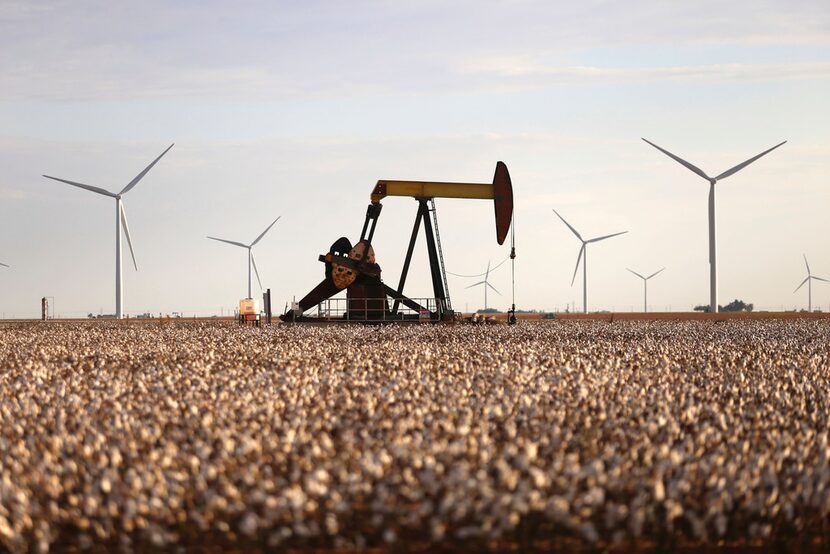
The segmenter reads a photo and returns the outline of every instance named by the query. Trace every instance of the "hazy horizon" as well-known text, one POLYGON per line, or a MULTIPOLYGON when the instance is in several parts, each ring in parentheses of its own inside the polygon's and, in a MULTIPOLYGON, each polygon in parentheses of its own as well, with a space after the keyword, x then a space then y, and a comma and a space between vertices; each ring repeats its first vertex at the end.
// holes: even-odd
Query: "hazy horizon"
MULTIPOLYGON (((643 282, 625 269, 646 273, 668 268, 649 283, 650 310, 688 310, 709 300, 706 182, 639 139, 644 137, 715 175, 786 139, 789 143, 717 185, 720 304, 739 298, 761 309, 806 308, 807 288, 791 293, 806 276, 802 253, 807 255, 814 275, 830 279, 828 156, 830 149, 830 6, 822 1, 699 3, 614 2, 390 3, 202 3, 119 5, 103 2, 6 2, 0 11, 0 263, 0 316, 37 317, 41 296, 54 297, 59 317, 114 312, 114 213, 111 199, 40 177, 47 174, 118 191, 171 143, 177 144, 124 199, 139 270, 135 273, 124 243, 124 312, 213 314, 232 309, 248 289, 245 251, 206 239, 207 234, 249 243, 279 214, 282 218, 256 249, 263 286, 271 288, 277 313, 291 297, 302 297, 323 278, 323 265, 317 259, 340 235, 357 240, 371 191, 378 178, 490 182, 497 159, 508 164, 515 191, 517 308, 553 310, 582 304, 581 276, 570 286, 580 243, 552 212, 554 208, 587 238, 628 229, 629 233, 589 247, 589 309, 641 310, 643 282)), ((475 274, 507 257, 510 247, 496 245, 492 205, 487 201, 436 200, 447 270, 475 274)), ((386 282, 396 286, 415 211, 412 199, 386 198, 373 245, 386 282)), ((406 292, 415 298, 431 295, 424 242, 419 240, 406 292)), ((483 308, 482 289, 464 289, 477 280, 449 277, 454 308, 483 308)), ((510 273, 506 263, 490 279, 503 295, 489 294, 491 308, 509 307, 510 273)), ((813 306, 830 311, 830 282, 813 285, 813 306)))

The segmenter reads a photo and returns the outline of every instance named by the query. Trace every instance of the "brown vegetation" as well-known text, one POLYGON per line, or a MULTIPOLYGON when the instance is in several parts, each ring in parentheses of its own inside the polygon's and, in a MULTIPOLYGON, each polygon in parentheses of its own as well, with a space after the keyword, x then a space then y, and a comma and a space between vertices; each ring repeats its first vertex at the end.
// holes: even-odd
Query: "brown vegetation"
POLYGON ((174 547, 247 548, 434 548, 576 547, 626 549, 636 545, 709 549, 722 544, 827 546, 830 509, 830 321, 806 319, 785 321, 526 322, 516 326, 277 326, 259 330, 222 322, 122 325, 115 322, 0 324, 0 548, 14 551, 93 546, 131 550, 174 547))

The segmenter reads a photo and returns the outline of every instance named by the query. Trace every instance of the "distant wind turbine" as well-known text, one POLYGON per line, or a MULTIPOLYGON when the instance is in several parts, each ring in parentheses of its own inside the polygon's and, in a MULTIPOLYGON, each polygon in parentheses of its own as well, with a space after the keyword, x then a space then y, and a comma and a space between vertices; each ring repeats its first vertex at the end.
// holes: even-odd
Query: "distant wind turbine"
POLYGON ((812 275, 805 253, 804 259, 807 270, 807 277, 801 283, 793 292, 794 293, 798 291, 805 283, 808 284, 808 311, 812 313, 812 292, 811 287, 813 279, 814 280, 826 282, 830 282, 829 280, 819 277, 812 275))
POLYGON ((648 280, 665 270, 665 267, 646 277, 626 267, 626 269, 633 274, 639 277, 643 280, 644 288, 644 313, 647 313, 647 284, 648 280))
POLYGON ((583 263, 583 312, 588 314, 587 297, 587 245, 620 235, 627 233, 629 231, 624 231, 587 240, 584 240, 578 232, 555 210, 552 210, 574 234, 582 243, 582 247, 580 249, 573 276, 571 286, 573 286, 581 259, 583 263))
POLYGON ((208 236, 207 238, 218 241, 241 247, 248 250, 248 294, 247 298, 252 298, 252 281, 251 268, 255 273, 261 290, 262 285, 253 254, 252 249, 266 234, 276 223, 280 218, 282 216, 278 216, 251 244, 244 244, 239 242, 208 236))
POLYGON ((121 232, 122 228, 126 236, 134 266, 137 272, 137 265, 132 244, 126 215, 122 200, 123 196, 133 188, 174 145, 173 143, 120 191, 116 193, 94 186, 45 175, 43 177, 64 183, 106 196, 114 198, 116 203, 116 318, 121 319, 123 315, 123 290, 121 244, 121 232))
POLYGON ((772 151, 786 143, 785 141, 737 165, 715 177, 710 177, 699 168, 662 148, 642 137, 642 140, 654 147, 701 177, 710 182, 709 201, 709 250, 710 272, 710 312, 714 313, 718 311, 717 272, 717 255, 715 209, 715 186, 716 182, 732 175, 772 151))
POLYGON ((485 312, 488 308, 488 288, 494 290, 497 294, 502 295, 499 291, 489 283, 489 274, 505 263, 510 258, 507 258, 492 268, 490 266, 491 263, 488 259, 487 269, 485 273, 473 275, 463 275, 447 272, 450 274, 458 277, 471 278, 484 276, 484 280, 466 287, 466 289, 472 288, 478 286, 483 285, 484 289, 484 306, 485 312))

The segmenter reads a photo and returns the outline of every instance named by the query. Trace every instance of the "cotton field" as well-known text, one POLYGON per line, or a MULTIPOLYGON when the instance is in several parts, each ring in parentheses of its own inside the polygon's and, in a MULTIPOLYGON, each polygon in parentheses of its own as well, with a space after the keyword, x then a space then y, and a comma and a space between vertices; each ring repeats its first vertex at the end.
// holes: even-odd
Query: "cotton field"
POLYGON ((718 546, 778 546, 820 549, 830 547, 830 423, 830 323, 826 320, 738 321, 631 322, 551 321, 514 325, 288 326, 254 329, 227 323, 0 323, 0 548, 16 552, 73 549, 174 550, 178 547, 351 550, 552 548, 581 549, 709 549, 718 546))

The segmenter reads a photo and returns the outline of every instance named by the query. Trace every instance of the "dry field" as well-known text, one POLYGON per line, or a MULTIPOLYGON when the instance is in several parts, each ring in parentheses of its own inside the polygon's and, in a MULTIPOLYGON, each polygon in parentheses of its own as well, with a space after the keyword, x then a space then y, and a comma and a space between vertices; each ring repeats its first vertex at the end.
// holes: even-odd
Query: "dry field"
POLYGON ((347 549, 400 550, 472 549, 698 550, 771 547, 822 550, 830 548, 830 320, 798 319, 725 321, 530 321, 517 326, 280 326, 259 330, 222 322, 186 322, 121 325, 113 322, 0 324, 0 550, 170 550, 181 545, 208 550, 347 549))

